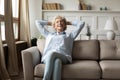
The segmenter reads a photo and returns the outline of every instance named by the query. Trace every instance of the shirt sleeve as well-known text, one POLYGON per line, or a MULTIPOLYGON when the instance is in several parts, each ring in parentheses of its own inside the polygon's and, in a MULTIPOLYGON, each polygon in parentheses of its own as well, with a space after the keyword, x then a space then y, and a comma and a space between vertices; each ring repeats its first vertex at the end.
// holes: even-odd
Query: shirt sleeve
POLYGON ((85 24, 85 22, 83 21, 73 21, 72 24, 74 26, 76 26, 76 29, 70 33, 71 38, 74 39, 76 38, 83 28, 85 24))
POLYGON ((44 26, 48 24, 48 21, 42 20, 36 20, 35 23, 37 28, 41 34, 42 36, 47 37, 47 36, 49 33, 49 31, 45 29, 45 27, 44 26))

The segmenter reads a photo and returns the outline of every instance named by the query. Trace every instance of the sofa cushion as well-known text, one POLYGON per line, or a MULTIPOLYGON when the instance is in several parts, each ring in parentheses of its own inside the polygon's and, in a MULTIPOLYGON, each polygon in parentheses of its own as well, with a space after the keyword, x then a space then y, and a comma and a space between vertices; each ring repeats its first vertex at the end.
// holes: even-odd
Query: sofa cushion
MULTIPOLYGON (((90 60, 81 60, 79 61, 74 61, 72 62, 74 63, 70 64, 63 65, 62 77, 65 78, 74 78, 89 79, 98 79, 102 76, 101 75, 100 76, 101 72, 98 62, 90 60)), ((35 70, 34 75, 38 77, 42 77, 44 73, 44 64, 38 64, 35 68, 35 70)))
POLYGON ((100 59, 104 60, 103 59, 105 60, 106 59, 120 59, 120 40, 100 40, 100 52, 101 50, 100 55, 100 59))
POLYGON ((39 77, 42 78, 44 74, 44 72, 45 64, 38 64, 37 66, 36 64, 34 71, 34 75, 35 77, 39 77))
POLYGON ((42 54, 44 50, 45 43, 45 39, 38 39, 37 42, 37 47, 41 53, 42 54))
POLYGON ((118 60, 102 60, 101 62, 100 60, 100 64, 102 71, 102 78, 105 79, 120 79, 120 61, 118 60))
POLYGON ((89 79, 99 79, 100 77, 101 71, 99 65, 97 61, 87 60, 80 60, 78 61, 73 61, 73 63, 68 65, 64 65, 63 70, 63 78, 74 78, 89 79))
POLYGON ((99 57, 99 51, 100 53, 99 48, 99 44, 98 40, 77 40, 79 41, 75 41, 73 47, 73 51, 72 56, 73 54, 73 59, 90 59, 95 60, 99 59, 98 55, 99 57))

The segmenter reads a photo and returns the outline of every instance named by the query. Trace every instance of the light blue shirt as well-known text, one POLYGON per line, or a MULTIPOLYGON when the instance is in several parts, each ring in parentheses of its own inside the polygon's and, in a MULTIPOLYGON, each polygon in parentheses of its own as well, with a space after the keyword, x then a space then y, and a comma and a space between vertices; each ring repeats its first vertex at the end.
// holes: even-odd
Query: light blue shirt
POLYGON ((56 32, 52 33, 47 30, 44 26, 47 25, 48 21, 40 20, 36 20, 36 25, 42 36, 44 36, 46 39, 46 41, 43 54, 42 59, 43 62, 46 57, 46 55, 52 52, 57 52, 58 54, 62 54, 66 56, 66 57, 71 64, 72 60, 72 57, 71 57, 73 42, 74 40, 80 32, 84 26, 85 22, 81 21, 76 21, 72 22, 72 25, 76 27, 77 28, 70 33, 66 33, 65 31, 63 32, 58 33, 56 32))

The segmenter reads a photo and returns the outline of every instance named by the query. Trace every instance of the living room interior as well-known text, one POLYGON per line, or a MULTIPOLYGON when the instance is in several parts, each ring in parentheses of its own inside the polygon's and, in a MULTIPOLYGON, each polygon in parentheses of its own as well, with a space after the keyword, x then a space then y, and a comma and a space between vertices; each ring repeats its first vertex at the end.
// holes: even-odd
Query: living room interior
MULTIPOLYGON (((27 60, 31 60, 28 55, 26 58, 26 54, 36 51, 36 55, 41 56, 37 54, 37 52, 41 51, 41 47, 43 50, 44 42, 45 38, 41 35, 37 29, 35 24, 35 20, 40 19, 50 21, 54 18, 54 16, 60 15, 65 17, 67 21, 70 21, 79 20, 85 21, 85 25, 83 29, 80 34, 79 34, 75 40, 75 48, 73 49, 74 53, 73 57, 76 61, 76 59, 81 60, 92 60, 92 63, 89 65, 95 66, 95 70, 93 69, 93 73, 97 75, 90 75, 86 73, 85 73, 88 78, 84 78, 84 75, 76 75, 70 74, 69 70, 69 66, 65 67, 66 71, 64 69, 63 72, 63 79, 66 80, 87 80, 91 79, 96 80, 120 80, 120 77, 117 75, 115 75, 120 73, 120 69, 116 66, 112 66, 113 72, 113 73, 105 72, 104 71, 104 64, 107 62, 102 62, 102 60, 115 60, 107 63, 117 64, 116 65, 120 66, 120 41, 119 43, 120 37, 120 4, 119 6, 120 0, 0 0, 0 62, 0 80, 33 80, 33 75, 35 80, 42 80, 41 76, 43 75, 43 69, 44 65, 38 64, 42 66, 37 66, 36 65, 41 62, 34 62, 35 70, 30 68, 33 68, 29 66, 30 72, 27 71, 25 63, 26 64, 30 62, 27 60), (39 71, 37 73, 37 68, 41 68, 42 72, 38 73, 39 71), (83 52, 78 50, 79 47, 83 48, 83 52), (34 70, 35 72, 36 73, 28 74, 34 70), (84 51, 85 47, 89 50, 88 51, 84 51), (74 76, 77 78, 71 77, 69 76, 74 76), (31 49, 29 53, 28 49, 31 49), (90 46, 91 44, 91 48, 88 48, 90 46), (79 52, 81 54, 76 54, 79 52), (101 66, 99 70, 99 65, 101 66), (103 71, 105 73, 102 73, 102 69, 103 71), (82 42, 77 42, 77 41, 81 41, 82 42), (90 56, 87 55, 92 55, 90 56), (116 62, 113 61, 118 61, 116 62)), ((68 26, 66 32, 70 32, 75 29, 74 28, 73 26, 69 25, 68 26)), ((50 25, 46 26, 45 26, 50 32, 54 31, 52 27, 50 25)), ((78 71, 82 69, 83 68, 79 69, 77 68, 82 66, 77 66, 79 67, 73 67, 79 70, 78 71)), ((88 66, 87 62, 82 64, 88 66)), ((83 74, 79 72, 75 74, 83 74)), ((36 59, 32 58, 36 61, 37 61, 37 57, 36 59)), ((112 72, 111 68, 109 68, 111 72, 112 72)), ((77 61, 76 64, 78 64, 77 61)))

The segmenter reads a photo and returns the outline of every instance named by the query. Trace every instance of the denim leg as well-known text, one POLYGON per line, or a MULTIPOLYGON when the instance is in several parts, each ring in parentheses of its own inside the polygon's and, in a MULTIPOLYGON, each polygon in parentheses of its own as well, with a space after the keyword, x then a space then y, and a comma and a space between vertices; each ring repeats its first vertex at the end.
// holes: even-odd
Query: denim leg
POLYGON ((67 61, 67 58, 63 55, 58 53, 51 53, 47 55, 47 56, 44 62, 45 63, 45 71, 44 71, 44 77, 43 77, 43 80, 50 80, 51 79, 51 76, 53 72, 53 78, 55 78, 54 80, 60 80, 60 79, 55 79, 61 77, 61 67, 62 67, 62 63, 67 63, 68 61, 67 61), (58 69, 59 73, 57 72, 58 69), (58 66, 56 64, 59 64, 58 66), (61 64, 59 64, 60 62, 61 64), (54 71, 53 69, 55 69, 54 71), (56 60, 58 60, 56 61, 56 60), (56 67, 54 68, 54 67, 56 67), (60 60, 59 59, 60 59, 60 60), (61 62, 62 61, 62 62, 61 62), (59 66, 60 65, 60 66, 59 66), (58 66, 59 66, 59 67, 58 66), (56 69, 55 68, 56 68, 56 69), (59 69, 60 69, 60 70, 59 69))
POLYGON ((61 80, 61 76, 62 64, 61 59, 58 58, 56 59, 55 60, 53 73, 53 80, 61 80))
POLYGON ((47 56, 47 57, 44 62, 45 64, 45 69, 44 73, 43 80, 50 80, 51 78, 52 73, 53 69, 54 65, 53 67, 54 59, 52 57, 52 53, 49 53, 47 56))
POLYGON ((62 64, 67 64, 68 62, 67 58, 63 55, 61 54, 56 53, 56 55, 55 53, 56 59, 54 61, 54 65, 53 74, 53 78, 52 76, 53 80, 61 80, 61 76, 62 68, 62 64))

